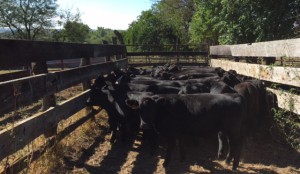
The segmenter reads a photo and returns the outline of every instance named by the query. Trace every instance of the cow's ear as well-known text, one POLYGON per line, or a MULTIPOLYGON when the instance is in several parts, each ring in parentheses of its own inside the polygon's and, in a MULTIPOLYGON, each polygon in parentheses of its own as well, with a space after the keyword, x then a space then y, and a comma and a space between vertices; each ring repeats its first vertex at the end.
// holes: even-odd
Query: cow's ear
POLYGON ((158 105, 165 104, 166 102, 166 98, 162 97, 160 97, 155 100, 158 105))
POLYGON ((138 109, 139 108, 139 104, 138 101, 134 100, 126 99, 125 101, 126 105, 132 108, 133 109, 138 109))

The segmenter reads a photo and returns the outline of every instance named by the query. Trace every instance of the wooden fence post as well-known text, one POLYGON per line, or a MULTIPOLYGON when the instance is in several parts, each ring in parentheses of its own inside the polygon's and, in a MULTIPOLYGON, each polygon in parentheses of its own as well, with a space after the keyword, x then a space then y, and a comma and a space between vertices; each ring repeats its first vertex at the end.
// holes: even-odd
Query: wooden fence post
MULTIPOLYGON (((48 73, 48 69, 47 66, 46 61, 41 61, 43 62, 35 62, 31 63, 33 75, 41 74, 46 73, 48 73)), ((42 106, 41 111, 44 111, 56 105, 56 98, 54 94, 50 94, 52 95, 47 96, 42 99, 42 106)), ((46 126, 50 126, 51 128, 47 131, 44 134, 46 138, 48 138, 52 136, 57 134, 57 126, 59 125, 55 124, 57 125, 44 125, 46 126)))
POLYGON ((127 49, 126 48, 122 34, 117 30, 114 30, 114 33, 119 41, 120 45, 123 45, 124 46, 123 50, 124 49, 122 54, 120 56, 121 60, 122 58, 126 58, 127 49))
MULTIPOLYGON (((91 63, 90 58, 81 58, 80 65, 80 67, 87 65, 90 65, 91 63)), ((86 81, 82 83, 83 92, 84 91, 85 91, 91 88, 91 81, 86 81)), ((90 113, 92 109, 92 106, 87 106, 86 109, 86 114, 90 113)))
MULTIPOLYGON (((47 74, 48 72, 48 70, 47 65, 45 61, 41 62, 34 62, 31 64, 32 70, 33 75, 42 74, 47 74)), ((42 99, 43 100, 42 102, 42 106, 41 110, 44 111, 50 108, 51 107, 56 105, 56 99, 54 94, 47 96, 42 99)))
MULTIPOLYGON (((111 57, 108 55, 104 58, 106 58, 106 62, 111 61, 111 57)), ((108 45, 108 41, 104 40, 102 40, 102 41, 104 45, 108 45)))
MULTIPOLYGON (((92 64, 90 62, 90 58, 81 58, 80 65, 80 67, 88 65, 92 64)), ((82 83, 82 86, 84 91, 89 89, 91 86, 91 82, 90 81, 86 81, 82 83)))
MULTIPOLYGON (((112 37, 112 39, 113 45, 117 45, 117 37, 112 37)), ((121 58, 119 57, 121 56, 117 55, 112 56, 114 57, 114 60, 117 60, 121 58)))
POLYGON ((270 65, 275 63, 276 59, 276 57, 264 57, 266 58, 262 58, 262 60, 261 64, 266 65, 270 65))

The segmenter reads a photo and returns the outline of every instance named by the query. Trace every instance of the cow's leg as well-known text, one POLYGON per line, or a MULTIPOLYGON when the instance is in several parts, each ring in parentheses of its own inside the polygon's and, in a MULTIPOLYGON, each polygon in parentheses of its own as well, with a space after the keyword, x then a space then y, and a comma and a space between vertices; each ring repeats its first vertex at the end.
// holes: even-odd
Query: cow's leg
POLYGON ((229 152, 226 159, 226 163, 229 165, 233 158, 233 165, 232 170, 237 170, 237 168, 239 164, 241 152, 243 144, 243 139, 238 136, 230 136, 229 139, 229 152))
POLYGON ((243 145, 244 140, 242 139, 244 138, 240 138, 235 142, 236 144, 234 146, 235 150, 234 148, 233 161, 232 171, 233 170, 237 170, 237 168, 239 164, 241 153, 243 145))
POLYGON ((220 132, 222 131, 218 132, 218 143, 219 141, 218 148, 218 159, 224 158, 225 151, 225 147, 228 142, 227 140, 227 136, 222 132, 220 132))
POLYGON ((150 154, 153 155, 155 154, 155 151, 158 143, 157 140, 158 139, 157 134, 153 129, 147 129, 143 131, 143 139, 144 137, 147 142, 149 146, 150 150, 150 154))
POLYGON ((184 141, 183 138, 180 138, 178 141, 180 153, 180 160, 181 162, 185 161, 186 157, 184 145, 184 141))
POLYGON ((121 136, 121 140, 124 141, 125 141, 128 135, 127 132, 128 131, 126 123, 124 119, 123 118, 120 122, 119 126, 120 128, 121 136))
POLYGON ((225 162, 229 165, 233 158, 233 156, 234 144, 235 144, 233 140, 232 136, 229 136, 228 141, 229 146, 228 147, 228 151, 225 162))
POLYGON ((173 150, 176 144, 176 142, 175 138, 169 138, 171 137, 167 138, 167 150, 164 163, 163 164, 164 167, 167 167, 169 165, 171 158, 173 150))
POLYGON ((112 144, 116 141, 117 135, 117 127, 118 127, 116 119, 112 116, 109 115, 108 121, 109 125, 109 128, 111 132, 110 143, 112 144))

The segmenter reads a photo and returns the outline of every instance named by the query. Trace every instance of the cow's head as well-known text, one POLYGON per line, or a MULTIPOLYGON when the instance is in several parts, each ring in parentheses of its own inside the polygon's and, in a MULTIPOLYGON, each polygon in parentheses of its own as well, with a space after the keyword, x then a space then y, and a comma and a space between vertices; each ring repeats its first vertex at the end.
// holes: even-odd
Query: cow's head
POLYGON ((97 78, 94 83, 91 87, 91 89, 89 97, 86 102, 86 105, 89 106, 99 106, 103 107, 104 105, 108 103, 108 99, 107 95, 109 91, 108 88, 108 84, 111 84, 112 76, 110 75, 105 75, 100 74, 97 78))
POLYGON ((105 107, 109 102, 108 98, 109 94, 109 89, 108 91, 107 85, 106 85, 102 87, 94 85, 91 88, 90 94, 88 100, 87 98, 86 105, 89 106, 98 106, 105 107))
POLYGON ((160 98, 152 97, 145 97, 140 100, 141 101, 133 100, 126 100, 126 104, 130 107, 134 109, 138 109, 139 111, 140 116, 141 120, 141 123, 145 125, 141 125, 142 127, 146 125, 149 127, 153 127, 154 123, 156 120, 160 109, 166 101, 166 99, 164 98, 158 97, 160 98))
POLYGON ((237 76, 229 72, 227 72, 223 75, 222 79, 225 83, 231 87, 234 87, 235 85, 240 83, 240 80, 236 77, 237 76))

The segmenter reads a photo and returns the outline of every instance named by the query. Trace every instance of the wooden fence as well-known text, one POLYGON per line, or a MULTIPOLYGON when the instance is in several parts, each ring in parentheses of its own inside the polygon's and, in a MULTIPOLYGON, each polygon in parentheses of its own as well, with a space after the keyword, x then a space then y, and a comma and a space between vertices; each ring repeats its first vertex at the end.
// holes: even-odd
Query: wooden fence
POLYGON ((167 63, 174 63, 186 66, 204 65, 208 65, 208 44, 190 45, 178 45, 126 45, 128 51, 127 53, 128 63, 132 66, 146 66, 163 65, 167 63), (149 50, 147 51, 131 51, 133 50, 149 50))
POLYGON ((210 61, 210 65, 214 67, 221 67, 226 70, 232 69, 236 70, 239 74, 260 79, 275 84, 288 86, 289 90, 278 89, 274 88, 277 85, 272 85, 267 89, 277 95, 278 106, 283 109, 299 114, 300 114, 300 96, 292 92, 295 91, 299 91, 300 83, 300 67, 297 63, 294 67, 279 66, 282 62, 278 64, 274 61, 293 58, 294 60, 300 58, 300 39, 291 39, 287 40, 281 40, 248 44, 230 45, 210 46, 210 56, 213 57, 210 61), (257 64, 259 59, 266 65, 257 64), (239 62, 246 59, 246 61, 251 63, 239 62), (230 62, 228 59, 235 60, 230 62))
POLYGON ((154 66, 163 65, 167 63, 174 63, 179 64, 185 66, 206 65, 208 65, 208 52, 204 51, 170 51, 168 52, 162 51, 158 52, 129 52, 126 54, 128 59, 128 64, 135 67, 140 66, 154 66))
MULTIPOLYGON (((26 66, 34 62, 37 64, 45 65, 45 61, 67 59, 82 58, 82 66, 75 68, 49 73, 46 66, 37 67, 36 75, 29 76, 8 81, 0 82, 0 118, 6 113, 15 110, 19 107, 29 105, 41 99, 44 99, 56 93, 68 88, 83 83, 85 91, 78 95, 61 103, 46 107, 43 111, 19 122, 15 123, 0 131, 0 161, 4 160, 11 155, 23 148, 39 136, 44 135, 49 140, 47 146, 50 147, 56 142, 60 140, 78 127, 83 123, 95 115, 97 111, 91 110, 83 117, 63 131, 57 134, 57 126, 60 121, 68 118, 86 107, 85 102, 88 97, 90 81, 95 78, 101 73, 107 73, 116 68, 122 68, 127 66, 127 59, 124 58, 126 53, 126 47, 119 45, 100 45, 84 44, 49 42, 28 41, 14 40, 0 40, 0 68, 5 69, 18 66, 26 66), (104 63, 91 65, 89 59, 95 57, 102 57, 103 55, 109 59, 112 55, 121 59, 104 63)), ((2 172, 14 169, 13 173, 17 172, 21 170, 29 156, 31 160, 38 158, 45 150, 37 149, 9 165, 2 172)))
MULTIPOLYGON (((4 172, 14 168, 15 173, 23 168, 17 166, 23 166, 27 163, 28 155, 32 161, 38 158, 47 148, 52 146, 89 119, 99 111, 91 110, 83 117, 70 126, 57 134, 57 126, 60 121, 68 118, 79 111, 85 108, 85 102, 88 96, 89 90, 90 80, 96 78, 98 74, 110 72, 114 68, 126 67, 129 62, 126 58, 126 54, 130 57, 141 56, 147 57, 152 56, 150 62, 144 62, 148 65, 162 56, 171 56, 178 62, 178 57, 201 56, 204 64, 208 61, 207 56, 207 52, 172 52, 126 53, 126 47, 119 45, 102 45, 48 42, 40 42, 9 40, 0 40, 0 69, 7 69, 18 66, 27 66, 33 62, 39 65, 34 71, 36 75, 24 77, 8 81, 0 82, 0 117, 5 113, 16 110, 19 107, 29 105, 41 99, 45 100, 49 99, 49 96, 54 95, 58 92, 78 84, 82 83, 85 89, 82 93, 67 100, 59 104, 51 105, 46 106, 43 111, 4 129, 0 131, 0 161, 4 160, 8 157, 24 147, 41 135, 45 135, 48 139, 48 143, 44 149, 37 149, 8 165, 4 172), (81 67, 80 67, 49 73, 44 62, 52 60, 73 59, 75 58, 82 58, 81 67), (90 64, 90 58, 103 57, 103 56, 110 60, 111 57, 115 57, 114 61, 110 61, 98 64, 90 64)), ((300 39, 288 40, 237 45, 215 46, 210 46, 210 56, 216 58, 211 58, 209 62, 211 66, 224 68, 225 70, 234 69, 240 74, 257 78, 274 83, 287 85, 298 89, 300 84, 300 69, 295 67, 287 67, 268 65, 254 64, 260 56, 267 64, 274 63, 275 58, 296 58, 300 57, 300 39), (244 58, 253 63, 236 62, 244 58), (236 61, 229 61, 226 59, 232 59, 236 61)), ((300 96, 283 90, 270 88, 268 89, 277 95, 278 103, 281 108, 300 114, 300 96)), ((200 62, 195 62, 195 65, 200 65, 200 62)), ((190 62, 187 62, 188 65, 194 65, 190 62)), ((163 64, 167 62, 159 62, 163 64)))

